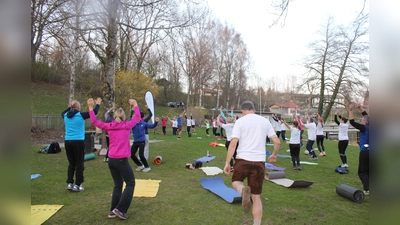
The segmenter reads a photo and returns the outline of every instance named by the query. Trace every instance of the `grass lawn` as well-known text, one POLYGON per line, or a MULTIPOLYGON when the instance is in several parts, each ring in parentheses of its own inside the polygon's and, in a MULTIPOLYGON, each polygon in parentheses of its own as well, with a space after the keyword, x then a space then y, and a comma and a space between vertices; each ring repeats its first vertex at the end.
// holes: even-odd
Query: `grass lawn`
MULTIPOLYGON (((85 162, 85 180, 83 184, 85 191, 78 193, 67 191, 66 186, 67 167, 68 165, 64 148, 60 154, 47 155, 35 153, 41 146, 31 145, 31 174, 41 174, 40 177, 31 181, 31 204, 60 204, 64 206, 48 220, 44 224, 196 224, 253 224, 251 212, 244 213, 240 203, 229 204, 221 198, 202 188, 199 180, 208 176, 201 170, 189 170, 185 168, 185 164, 206 155, 207 151, 218 157, 202 166, 216 166, 223 169, 227 150, 223 147, 210 147, 209 142, 217 140, 212 137, 206 137, 204 128, 197 128, 197 134, 190 138, 184 132, 179 142, 169 129, 168 136, 163 136, 150 130, 150 138, 163 141, 150 144, 150 161, 159 154, 163 159, 162 164, 156 165, 150 162, 151 171, 147 173, 133 171, 136 179, 148 179, 161 180, 159 191, 155 198, 133 198, 132 203, 127 213, 129 219, 125 221, 118 219, 108 219, 107 214, 109 210, 113 183, 107 164, 102 157, 96 154, 96 158, 85 162)), ((302 165, 302 171, 292 171, 291 159, 279 158, 274 165, 287 168, 286 173, 287 178, 294 180, 299 179, 314 181, 313 186, 306 188, 287 188, 265 180, 261 197, 263 204, 263 213, 262 224, 369 224, 369 196, 361 203, 356 203, 336 194, 336 187, 342 183, 362 190, 361 182, 357 175, 359 149, 355 146, 348 146, 347 151, 350 174, 340 175, 334 171, 335 167, 341 164, 337 148, 337 141, 324 140, 327 156, 319 158, 317 166, 309 165, 302 165)), ((219 173, 227 186, 231 188, 231 177, 219 173)), ((288 145, 282 142, 281 154, 287 154, 288 145)), ((309 157, 303 154, 305 148, 301 148, 301 160, 306 162, 309 157)), ((131 166, 135 169, 136 165, 130 160, 131 166)), ((271 152, 273 147, 267 147, 271 152)))

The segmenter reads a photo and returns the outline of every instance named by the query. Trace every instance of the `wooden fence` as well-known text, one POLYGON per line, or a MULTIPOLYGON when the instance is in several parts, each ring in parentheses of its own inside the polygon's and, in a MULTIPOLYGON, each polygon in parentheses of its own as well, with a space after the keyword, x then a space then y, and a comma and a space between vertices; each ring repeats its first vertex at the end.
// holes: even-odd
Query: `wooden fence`
MULTIPOLYGON (((33 127, 38 127, 44 129, 64 129, 64 123, 63 118, 59 115, 36 114, 32 114, 31 125, 33 127)), ((85 127, 88 129, 92 128, 93 130, 94 128, 94 127, 91 123, 89 119, 85 121, 85 127)))

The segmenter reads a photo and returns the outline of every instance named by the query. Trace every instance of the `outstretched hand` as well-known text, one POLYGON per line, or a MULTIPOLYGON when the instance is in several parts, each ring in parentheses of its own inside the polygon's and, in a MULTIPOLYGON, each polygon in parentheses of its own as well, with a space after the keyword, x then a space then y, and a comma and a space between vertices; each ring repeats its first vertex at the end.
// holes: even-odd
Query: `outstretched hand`
POLYGON ((155 119, 156 122, 159 122, 159 118, 157 116, 155 119))
MULTIPOLYGON (((133 107, 136 106, 137 106, 137 101, 134 99, 129 99, 129 104, 133 106, 133 107)), ((132 107, 132 109, 133 109, 133 108, 132 107)))
POLYGON ((100 105, 102 101, 102 99, 100 97, 96 99, 96 104, 100 105))
POLYGON ((352 111, 354 107, 354 104, 350 104, 349 106, 349 110, 352 111))
POLYGON ((89 110, 92 110, 93 108, 94 102, 93 98, 89 98, 87 101, 87 104, 89 108, 89 110))

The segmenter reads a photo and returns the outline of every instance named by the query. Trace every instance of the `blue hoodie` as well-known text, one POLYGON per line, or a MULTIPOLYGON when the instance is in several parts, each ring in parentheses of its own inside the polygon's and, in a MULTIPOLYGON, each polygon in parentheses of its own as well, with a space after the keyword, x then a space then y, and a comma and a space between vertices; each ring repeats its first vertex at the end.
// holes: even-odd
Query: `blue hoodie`
MULTIPOLYGON (((85 138, 85 120, 89 118, 90 118, 89 113, 90 112, 81 112, 70 107, 69 107, 61 113, 62 118, 64 119, 65 127, 65 140, 84 140, 85 138)), ((97 103, 93 111, 97 114, 100 107, 97 103)))
POLYGON ((147 122, 139 121, 137 125, 133 128, 132 127, 132 131, 134 138, 134 142, 141 142, 146 140, 145 131, 148 127, 149 128, 151 129, 156 127, 158 123, 156 122, 153 124, 148 124, 147 122))

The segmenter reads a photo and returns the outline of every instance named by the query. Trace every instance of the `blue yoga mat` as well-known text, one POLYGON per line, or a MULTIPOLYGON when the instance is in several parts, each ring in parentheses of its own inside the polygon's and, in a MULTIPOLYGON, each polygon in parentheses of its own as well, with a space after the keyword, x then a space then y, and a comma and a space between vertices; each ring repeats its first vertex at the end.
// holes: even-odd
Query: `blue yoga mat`
POLYGON ((204 156, 204 157, 197 159, 194 161, 199 161, 204 163, 207 162, 208 162, 216 158, 216 156, 204 156))
POLYGON ((239 202, 243 201, 241 196, 237 191, 232 188, 227 187, 221 177, 215 177, 213 178, 201 178, 200 181, 203 188, 208 190, 220 197, 224 199, 226 202, 231 203, 239 202))
MULTIPOLYGON (((291 156, 289 155, 277 154, 277 157, 284 158, 291 158, 291 156)), ((267 150, 266 151, 266 155, 269 156, 272 154, 267 150)))
POLYGON ((41 176, 40 174, 32 174, 31 176, 31 180, 34 179, 35 179, 41 176))

